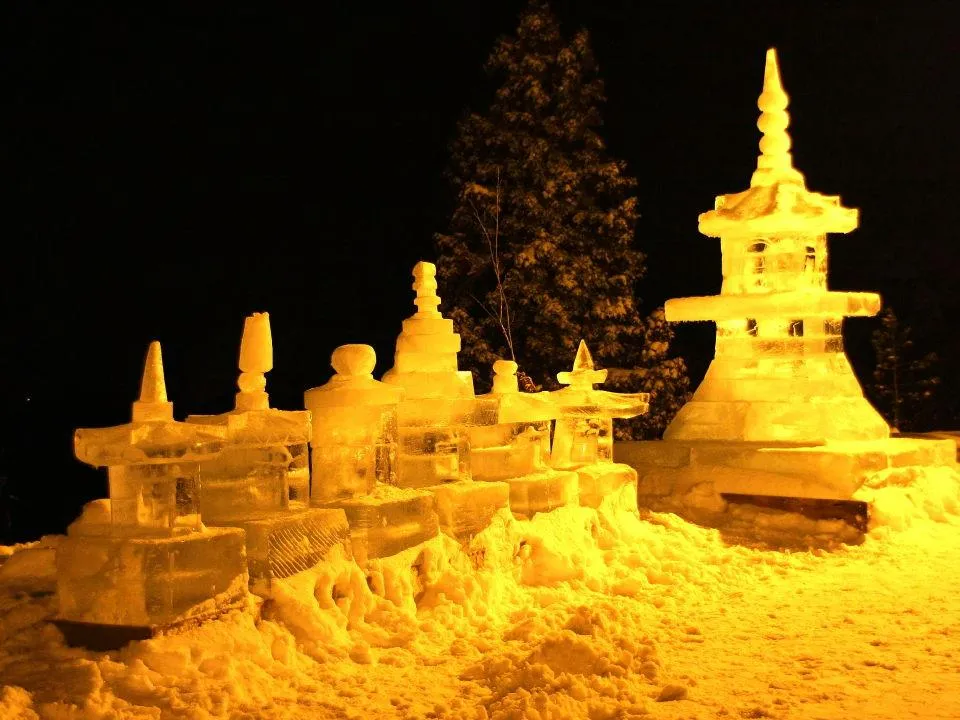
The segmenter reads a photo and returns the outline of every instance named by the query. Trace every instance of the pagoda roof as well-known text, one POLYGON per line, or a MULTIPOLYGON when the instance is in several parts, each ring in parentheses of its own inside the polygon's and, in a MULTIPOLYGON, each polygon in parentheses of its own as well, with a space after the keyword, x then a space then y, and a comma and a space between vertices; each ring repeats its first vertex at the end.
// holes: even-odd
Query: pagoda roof
POLYGON ((75 455, 82 462, 98 467, 143 464, 165 464, 179 462, 199 462, 209 460, 222 450, 225 440, 225 430, 217 427, 209 428, 176 421, 149 421, 145 422, 133 422, 113 427, 76 430, 74 437, 75 455))
POLYGON ((842 207, 839 196, 830 196, 808 191, 802 183, 786 181, 762 186, 756 186, 741 192, 716 197, 715 209, 699 215, 699 232, 710 237, 732 236, 736 235, 755 236, 787 232, 817 234, 850 232, 858 226, 858 210, 842 207))
POLYGON ((841 206, 839 197, 820 194, 807 190, 804 177, 793 165, 791 150, 792 142, 787 130, 789 123, 788 105, 789 99, 783 88, 775 49, 767 50, 763 87, 756 106, 762 111, 757 125, 763 135, 759 143, 760 155, 748 189, 738 193, 722 195, 716 198, 714 209, 699 215, 699 229, 702 234, 713 237, 742 236, 761 236, 776 233, 824 234, 830 232, 845 233, 857 228, 859 211, 841 206))

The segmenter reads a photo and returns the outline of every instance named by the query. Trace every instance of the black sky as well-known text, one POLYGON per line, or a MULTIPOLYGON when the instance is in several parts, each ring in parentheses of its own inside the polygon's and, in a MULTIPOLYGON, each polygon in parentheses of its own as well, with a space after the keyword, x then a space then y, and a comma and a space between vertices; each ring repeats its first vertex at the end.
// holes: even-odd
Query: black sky
MULTIPOLYGON (((377 348, 380 372, 388 367, 401 320, 411 312, 410 266, 432 256, 431 233, 443 228, 450 203, 442 173, 456 121, 468 105, 482 110, 492 88, 481 67, 497 35, 513 30, 522 2, 317 3, 311 15, 272 4, 237 4, 222 13, 163 14, 137 6, 115 12, 14 2, 3 8, 6 131, 2 158, 8 184, 2 275, 2 397, 5 432, 0 447, 7 499, 0 502, 0 542, 63 529, 85 499, 105 494, 103 476, 71 459, 71 429, 126 421, 148 340, 162 340, 168 385, 178 415, 229 410, 234 390, 237 346, 244 315, 266 309, 273 322, 276 362, 269 385, 276 407, 301 407, 303 390, 327 380, 331 349, 344 342, 368 342, 377 348)), ((639 180, 638 246, 648 254, 648 276, 640 290, 647 309, 673 296, 716 293, 720 280, 718 242, 697 235, 697 214, 712 207, 714 195, 746 189, 757 152, 756 108, 766 47, 777 46, 791 106, 795 161, 813 190, 838 195, 863 214, 859 231, 831 241, 832 287, 878 291, 917 326, 923 342, 955 362, 959 355, 950 311, 960 311, 956 226, 958 146, 957 5, 946 2, 651 3, 604 0, 567 0, 554 5, 566 33, 586 26, 606 84, 605 138, 639 180)), ((712 330, 704 326, 680 331, 678 345, 701 373, 712 349, 712 330)), ((852 360, 862 376, 870 370, 869 320, 847 323, 852 360)))

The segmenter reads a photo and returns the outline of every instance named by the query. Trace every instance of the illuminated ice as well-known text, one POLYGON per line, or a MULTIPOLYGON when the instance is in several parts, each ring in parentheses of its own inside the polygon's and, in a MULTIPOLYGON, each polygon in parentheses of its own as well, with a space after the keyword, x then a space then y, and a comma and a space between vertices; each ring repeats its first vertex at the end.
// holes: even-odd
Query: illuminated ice
POLYGON ((763 134, 756 168, 747 191, 716 197, 715 208, 700 215, 699 228, 704 235, 720 238, 723 279, 720 296, 673 299, 665 303, 668 321, 715 321, 717 329, 715 356, 700 386, 667 429, 663 441, 625 445, 621 455, 640 471, 639 497, 648 508, 680 512, 711 523, 728 501, 769 503, 771 498, 803 499, 806 507, 854 514, 860 512, 852 501, 876 473, 894 472, 910 478, 909 466, 954 466, 953 448, 935 441, 889 437, 889 427, 865 398, 844 352, 841 332, 843 317, 875 315, 881 306, 878 294, 830 291, 827 286, 827 232, 847 233, 858 226, 858 211, 841 206, 839 198, 807 191, 804 176, 793 167, 787 115, 788 98, 782 87, 775 50, 767 51, 758 127, 763 134))
POLYGON ((763 90, 757 103, 762 112, 757 125, 763 134, 758 162, 748 190, 716 198, 715 209, 700 215, 699 230, 707 236, 720 238, 723 280, 720 296, 673 299, 665 303, 668 321, 715 321, 717 328, 715 356, 700 387, 664 433, 665 440, 729 440, 807 443, 886 438, 890 431, 881 416, 867 402, 843 350, 842 321, 845 316, 869 316, 878 313, 880 300, 878 294, 827 290, 827 232, 851 232, 858 225, 858 210, 841 207, 839 198, 807 191, 804 178, 793 166, 786 108, 789 101, 782 87, 775 52, 767 53, 763 90))
POLYGON ((571 371, 558 373, 557 379, 560 384, 568 386, 550 393, 558 411, 553 444, 552 463, 555 468, 576 468, 600 462, 612 463, 613 431, 613 419, 634 417, 647 412, 649 395, 645 393, 619 393, 597 390, 594 385, 606 381, 607 371, 594 369, 594 362, 585 342, 581 340, 571 371))
POLYGON ((497 508, 507 506, 508 488, 504 485, 475 484, 471 478, 469 426, 478 423, 480 411, 474 392, 471 372, 458 370, 457 354, 461 347, 459 335, 454 332, 452 321, 442 317, 438 309, 441 300, 437 295, 436 268, 432 263, 418 262, 413 270, 416 313, 404 321, 396 346, 394 367, 384 375, 383 381, 403 389, 403 396, 398 409, 399 450, 398 485, 404 488, 425 488, 437 495, 441 529, 459 538, 467 538, 487 525, 497 508))
POLYGON ((247 560, 251 580, 255 582, 283 577, 308 569, 322 559, 332 547, 345 542, 348 534, 346 519, 340 511, 309 509, 308 504, 309 477, 308 450, 311 429, 310 412, 277 410, 270 407, 265 374, 273 369, 273 347, 269 314, 256 313, 246 318, 240 348, 238 389, 234 410, 220 415, 188 417, 188 422, 204 427, 221 429, 225 435, 225 444, 218 456, 202 463, 201 512, 206 525, 239 527, 246 531, 247 560))
POLYGON ((324 385, 305 392, 305 406, 313 415, 313 428, 311 442, 313 482, 310 499, 315 505, 372 492, 377 482, 397 485, 397 410, 402 390, 395 386, 376 381, 372 375, 376 362, 375 350, 367 345, 352 344, 337 347, 330 362, 337 373, 324 385))
POLYGON ((160 346, 156 341, 149 346, 139 398, 133 405, 132 423, 104 429, 79 429, 75 435, 75 455, 83 462, 108 469, 110 499, 89 503, 57 549, 57 578, 60 621, 152 627, 172 624, 190 617, 208 616, 243 597, 247 580, 242 529, 203 527, 199 510, 200 464, 216 457, 224 445, 225 434, 221 428, 207 428, 174 421, 172 404, 167 401, 160 346))
POLYGON ((370 559, 391 555, 437 535, 439 528, 434 496, 425 490, 398 488, 397 450, 398 446, 397 410, 403 390, 399 387, 376 381, 372 375, 376 362, 375 349, 366 345, 353 344, 337 347, 330 362, 336 373, 328 382, 305 393, 305 406, 312 412, 313 426, 311 441, 312 469, 311 505, 321 508, 334 508, 346 514, 354 557, 362 564, 370 559))
POLYGON ((576 504, 579 496, 576 472, 555 470, 550 467, 550 438, 552 421, 556 416, 557 410, 549 392, 521 393, 518 386, 516 361, 500 360, 494 363, 493 391, 478 398, 478 421, 470 428, 471 450, 471 463, 474 479, 478 481, 506 481, 510 488, 510 507, 516 516, 528 518, 539 512, 546 512, 567 504, 576 504))

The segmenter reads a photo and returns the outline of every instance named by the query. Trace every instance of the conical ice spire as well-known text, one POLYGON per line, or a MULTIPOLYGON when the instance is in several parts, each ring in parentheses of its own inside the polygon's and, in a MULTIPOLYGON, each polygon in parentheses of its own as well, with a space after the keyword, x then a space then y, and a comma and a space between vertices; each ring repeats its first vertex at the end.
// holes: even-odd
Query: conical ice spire
POLYGON ((779 182, 795 182, 803 184, 803 176, 792 166, 791 139, 787 131, 789 124, 789 115, 786 111, 789 99, 782 86, 775 48, 767 50, 763 89, 757 103, 761 113, 757 125, 763 135, 759 143, 761 153, 758 159, 757 168, 751 179, 751 187, 766 186, 779 182))
POLYGON ((603 383, 607 378, 607 370, 595 370, 594 362, 585 341, 581 339, 575 359, 572 371, 557 373, 557 381, 563 385, 580 386, 591 386, 597 383, 603 383))
POLYGON ((173 419, 172 403, 167 401, 167 397, 162 360, 161 346, 158 341, 152 341, 149 346, 142 376, 139 399, 133 403, 132 419, 136 422, 157 421, 169 421, 173 419))
POLYGON ((265 373, 273 369, 273 356, 272 335, 268 313, 253 313, 246 318, 241 343, 239 365, 241 372, 238 381, 239 392, 236 396, 236 409, 264 409, 269 407, 269 397, 265 391, 266 385, 265 373))

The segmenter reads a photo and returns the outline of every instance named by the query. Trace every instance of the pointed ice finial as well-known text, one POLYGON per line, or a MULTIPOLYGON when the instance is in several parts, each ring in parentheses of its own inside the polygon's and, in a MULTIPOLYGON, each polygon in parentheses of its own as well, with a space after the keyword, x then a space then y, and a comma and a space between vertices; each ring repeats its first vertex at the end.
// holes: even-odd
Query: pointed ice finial
POLYGON ((789 99, 782 86, 775 48, 767 50, 764 78, 763 90, 758 99, 758 108, 762 111, 757 125, 763 135, 759 143, 761 153, 758 159, 757 168, 751 179, 751 187, 772 185, 777 182, 789 181, 803 183, 803 176, 792 166, 791 139, 787 131, 789 124, 789 115, 786 111, 789 99))
POLYGON ((241 343, 239 365, 241 372, 238 381, 239 392, 236 396, 236 409, 265 409, 269 407, 269 397, 265 391, 266 385, 265 373, 273 369, 273 349, 269 313, 253 313, 246 318, 241 343))
POLYGON ((441 299, 437 296, 436 267, 433 263, 421 261, 414 266, 413 271, 414 282, 412 286, 416 294, 415 304, 418 309, 417 315, 424 316, 441 317, 438 309, 441 299))
POLYGON ((585 341, 581 340, 579 344, 572 371, 557 373, 557 379, 560 384, 575 386, 591 386, 605 381, 607 376, 607 370, 595 370, 594 362, 585 341))
POLYGON ((172 421, 173 417, 172 403, 168 402, 167 397, 162 360, 161 347, 159 341, 153 341, 149 345, 142 376, 139 399, 133 403, 132 412, 133 422, 162 421, 172 421))

